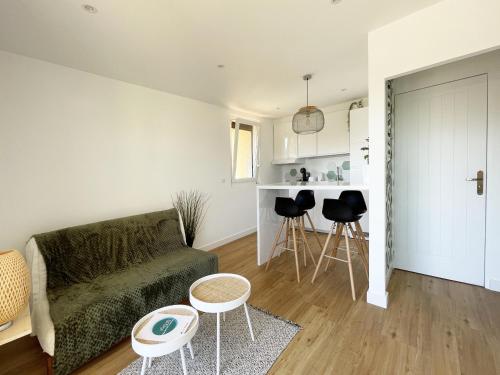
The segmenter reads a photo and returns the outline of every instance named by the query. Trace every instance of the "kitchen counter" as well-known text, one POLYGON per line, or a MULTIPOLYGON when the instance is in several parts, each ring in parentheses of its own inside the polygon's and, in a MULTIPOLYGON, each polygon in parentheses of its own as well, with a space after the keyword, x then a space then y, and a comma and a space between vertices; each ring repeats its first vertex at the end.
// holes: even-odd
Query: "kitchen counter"
MULTIPOLYGON (((315 194, 316 207, 309 211, 311 217, 317 230, 321 232, 327 232, 333 223, 323 217, 322 212, 323 200, 328 198, 337 199, 341 192, 345 190, 360 190, 363 194, 368 207, 368 186, 362 185, 343 185, 336 182, 322 181, 312 181, 310 182, 283 182, 257 185, 257 264, 261 265, 265 263, 269 256, 274 238, 279 229, 282 218, 277 215, 274 210, 275 201, 276 197, 288 197, 295 198, 296 194, 301 190, 313 190, 315 194)), ((364 231, 368 233, 368 213, 362 217, 361 224, 364 231)), ((310 229, 307 224, 308 224, 306 219, 306 229, 310 229)))
POLYGON ((341 191, 346 190, 368 190, 368 186, 364 185, 351 185, 347 184, 343 185, 342 183, 338 184, 337 182, 323 181, 310 181, 308 182, 283 182, 267 184, 263 184, 257 185, 257 189, 298 189, 321 190, 337 190, 341 191))

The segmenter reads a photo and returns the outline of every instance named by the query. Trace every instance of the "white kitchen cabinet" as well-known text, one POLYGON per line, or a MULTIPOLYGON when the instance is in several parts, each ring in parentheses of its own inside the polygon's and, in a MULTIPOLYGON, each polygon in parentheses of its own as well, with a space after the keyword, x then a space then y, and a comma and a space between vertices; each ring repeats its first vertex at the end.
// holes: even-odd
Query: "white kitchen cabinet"
MULTIPOLYGON (((293 132, 291 118, 284 119, 274 124, 274 163, 279 163, 285 161, 293 162, 297 158, 337 155, 349 154, 350 146, 350 139, 348 125, 348 110, 342 110, 324 113, 325 119, 325 126, 320 132, 312 134, 302 135, 298 135, 293 132)), ((355 110, 350 113, 353 113, 359 110, 355 110)))
POLYGON ((351 111, 350 136, 349 142, 350 144, 350 182, 353 184, 364 184, 366 181, 366 176, 363 175, 367 173, 367 164, 364 158, 365 153, 360 149, 368 145, 367 140, 369 136, 368 123, 368 107, 363 108, 357 109, 351 111))
POLYGON ((348 110, 342 110, 340 111, 330 112, 324 114, 325 118, 325 124, 324 129, 317 133, 317 155, 324 155, 345 154, 349 153, 349 140, 348 117, 348 110))
POLYGON ((293 132, 292 127, 290 122, 279 122, 274 124, 274 155, 273 157, 274 161, 280 161, 297 158, 297 134, 293 132))
POLYGON ((315 134, 298 135, 298 157, 312 157, 317 156, 317 138, 318 140, 317 133, 313 133, 315 134))

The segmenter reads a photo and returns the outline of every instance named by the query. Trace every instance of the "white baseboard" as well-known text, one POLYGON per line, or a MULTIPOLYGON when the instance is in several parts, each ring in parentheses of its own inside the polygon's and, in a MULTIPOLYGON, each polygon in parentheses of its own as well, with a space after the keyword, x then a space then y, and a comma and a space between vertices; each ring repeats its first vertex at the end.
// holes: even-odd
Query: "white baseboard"
POLYGON ((198 249, 206 251, 209 251, 218 247, 222 246, 226 244, 253 233, 256 232, 256 227, 252 227, 232 235, 223 238, 214 242, 200 246, 194 246, 198 249))
POLYGON ((500 280, 491 278, 489 281, 489 284, 487 288, 488 289, 498 292, 500 292, 500 280))
POLYGON ((389 300, 388 296, 388 292, 385 291, 383 294, 371 292, 369 288, 367 295, 367 302, 374 305, 387 309, 389 300))

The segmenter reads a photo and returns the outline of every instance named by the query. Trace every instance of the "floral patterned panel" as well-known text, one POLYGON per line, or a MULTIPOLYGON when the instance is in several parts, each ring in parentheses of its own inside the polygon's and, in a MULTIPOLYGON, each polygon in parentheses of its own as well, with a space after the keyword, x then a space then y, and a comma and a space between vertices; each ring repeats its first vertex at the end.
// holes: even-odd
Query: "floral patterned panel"
POLYGON ((393 173, 393 143, 394 139, 393 98, 392 81, 387 81, 386 86, 386 99, 387 103, 386 114, 386 266, 387 270, 391 268, 394 256, 393 242, 392 223, 393 214, 392 213, 392 193, 394 184, 393 173))

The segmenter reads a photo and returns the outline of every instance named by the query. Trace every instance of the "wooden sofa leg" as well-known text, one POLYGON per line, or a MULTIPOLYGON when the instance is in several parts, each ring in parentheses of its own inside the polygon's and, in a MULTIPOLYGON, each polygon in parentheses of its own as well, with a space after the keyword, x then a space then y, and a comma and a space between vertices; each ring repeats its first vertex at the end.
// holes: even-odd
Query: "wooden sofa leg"
POLYGON ((47 375, 53 375, 53 357, 47 354, 45 354, 46 358, 46 363, 47 375))

